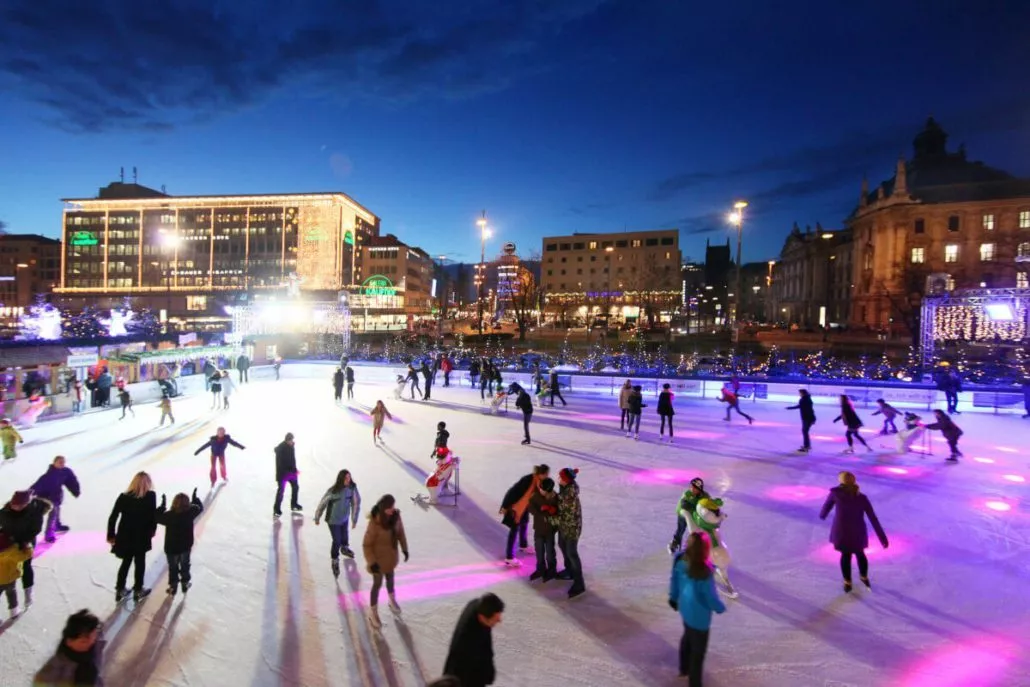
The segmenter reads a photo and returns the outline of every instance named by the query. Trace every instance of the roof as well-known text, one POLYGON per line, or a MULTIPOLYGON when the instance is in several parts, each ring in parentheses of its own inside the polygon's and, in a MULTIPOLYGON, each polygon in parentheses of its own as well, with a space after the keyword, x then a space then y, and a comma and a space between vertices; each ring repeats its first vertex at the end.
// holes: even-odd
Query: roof
POLYGON ((39 345, 35 346, 0 347, 0 368, 27 367, 49 364, 65 364, 70 353, 67 347, 59 345, 39 345))
POLYGON ((0 242, 15 241, 29 241, 33 242, 53 245, 55 244, 59 245, 61 242, 60 240, 36 234, 0 234, 0 242))

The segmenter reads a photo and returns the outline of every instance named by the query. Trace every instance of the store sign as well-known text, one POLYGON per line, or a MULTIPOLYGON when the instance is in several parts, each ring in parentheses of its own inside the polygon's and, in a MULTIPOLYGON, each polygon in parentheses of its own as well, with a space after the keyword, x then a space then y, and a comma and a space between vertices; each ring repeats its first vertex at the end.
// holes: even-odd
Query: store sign
POLYGON ((75 231, 72 235, 69 241, 70 245, 75 246, 93 246, 98 245, 99 241, 94 233, 86 231, 75 231))
POLYGON ((75 354, 67 356, 66 366, 70 368, 77 368, 92 367, 97 365, 99 361, 99 357, 97 353, 93 353, 91 354, 75 354))
POLYGON ((354 237, 353 233, 348 229, 344 234, 344 244, 354 245, 354 237))
POLYGON ((362 285, 362 290, 365 296, 393 296, 397 292, 391 280, 387 277, 382 275, 373 275, 366 279, 362 285))

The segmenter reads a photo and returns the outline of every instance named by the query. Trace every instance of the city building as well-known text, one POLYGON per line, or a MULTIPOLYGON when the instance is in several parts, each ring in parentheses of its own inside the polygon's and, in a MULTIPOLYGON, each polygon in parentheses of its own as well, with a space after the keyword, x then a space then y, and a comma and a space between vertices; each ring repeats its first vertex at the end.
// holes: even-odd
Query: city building
POLYGON ((115 182, 101 189, 97 197, 64 200, 60 286, 56 291, 68 308, 94 303, 103 308, 121 304, 127 298, 197 328, 226 324, 225 307, 241 299, 282 289, 289 282, 299 283, 300 291, 330 293, 359 285, 365 280, 359 258, 363 247, 379 234, 380 219, 343 193, 194 196, 173 196, 133 183, 115 182))
POLYGON ((422 249, 404 244, 393 233, 385 236, 373 236, 361 246, 359 260, 361 281, 350 297, 352 320, 357 329, 364 331, 386 330, 407 327, 418 318, 429 316, 436 306, 437 293, 436 266, 431 256, 422 249))
POLYGON ((767 309, 770 320, 791 326, 796 325, 802 328, 839 327, 847 324, 850 314, 854 242, 852 230, 826 230, 817 223, 814 231, 809 225, 804 231, 795 223, 768 275, 771 285, 771 296, 767 309))
POLYGON ((768 322, 769 304, 771 297, 771 266, 769 261, 744 263, 742 268, 741 283, 742 288, 739 318, 740 322, 768 322))
POLYGON ((593 324, 594 318, 632 321, 640 319, 652 324, 678 309, 682 300, 681 261, 677 229, 597 234, 593 233, 543 238, 541 277, 548 315, 567 322, 571 316, 593 324))
POLYGON ((35 234, 0 234, 0 318, 16 318, 26 308, 32 305, 37 295, 49 295, 60 282, 61 241, 35 234))
POLYGON ((1008 173, 968 159, 964 147, 949 152, 946 132, 931 117, 913 142, 913 157, 907 161, 903 156, 897 162, 894 175, 871 191, 864 181, 858 205, 846 222, 854 234, 854 266, 851 320, 852 325, 916 336, 921 297, 931 274, 950 289, 959 288, 1027 286, 1029 266, 1019 258, 1030 257, 1030 180, 1018 179, 1008 173))

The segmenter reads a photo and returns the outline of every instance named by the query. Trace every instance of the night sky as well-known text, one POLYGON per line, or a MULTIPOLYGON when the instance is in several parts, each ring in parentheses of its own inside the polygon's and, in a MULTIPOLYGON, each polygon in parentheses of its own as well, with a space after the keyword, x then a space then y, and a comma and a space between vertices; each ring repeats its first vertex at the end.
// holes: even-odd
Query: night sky
POLYGON ((724 241, 730 233, 724 216, 738 197, 750 200, 745 229, 745 260, 775 257, 793 222, 837 228, 856 203, 863 174, 874 184, 892 174, 895 162, 931 113, 949 133, 952 147, 965 141, 970 158, 1030 177, 1030 2, 688 2, 684 0, 528 0, 259 2, 100 0, 5 0, 0 6, 0 214, 9 231, 60 235, 61 197, 87 197, 136 165, 141 183, 179 195, 340 190, 381 216, 383 231, 451 259, 475 261, 480 249, 474 220, 484 208, 496 233, 491 246, 514 240, 523 252, 538 251, 543 234, 680 227, 684 257, 702 259, 705 240, 724 241))

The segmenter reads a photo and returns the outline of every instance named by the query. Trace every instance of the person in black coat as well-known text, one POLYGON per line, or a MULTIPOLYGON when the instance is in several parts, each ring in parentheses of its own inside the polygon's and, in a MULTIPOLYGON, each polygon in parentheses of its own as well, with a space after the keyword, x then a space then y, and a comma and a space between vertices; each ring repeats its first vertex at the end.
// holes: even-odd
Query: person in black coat
POLYGON ((406 379, 411 383, 410 394, 411 399, 414 399, 416 390, 418 390, 420 399, 422 398, 422 392, 419 383, 419 374, 412 364, 409 363, 407 375, 406 379))
POLYGON ((468 603, 460 616, 454 632, 444 666, 444 674, 459 679, 461 687, 486 687, 494 683, 496 676, 492 643, 492 629, 502 621, 505 604, 496 594, 488 593, 468 603))
POLYGON ((167 594, 175 595, 181 579, 182 591, 187 592, 191 585, 191 576, 190 555, 194 540, 194 521, 203 511, 203 503, 198 499, 196 487, 190 499, 183 493, 177 494, 173 499, 171 511, 166 510, 166 499, 163 494, 161 503, 157 510, 156 517, 157 522, 166 528, 164 551, 167 557, 169 573, 167 594))
POLYGON ((841 414, 833 420, 834 423, 843 420, 846 427, 846 433, 845 437, 848 444, 848 449, 844 453, 854 453, 853 438, 856 439, 871 453, 872 449, 860 435, 859 430, 863 425, 849 398, 846 394, 840 394, 841 414))
POLYGON ((423 400, 430 400, 431 396, 431 388, 433 384, 434 374, 425 361, 423 361, 420 370, 424 378, 425 390, 423 397, 423 400))
POLYGON ((338 368, 334 371, 332 382, 334 390, 334 400, 338 402, 342 399, 342 395, 345 376, 342 368, 338 368))
MULTIPOLYGON (((52 506, 49 501, 34 496, 31 490, 15 492, 10 500, 0 511, 0 530, 7 534, 13 542, 23 550, 29 546, 35 546, 36 539, 43 530, 44 519, 52 506)), ((32 590, 34 583, 34 572, 31 558, 23 562, 21 579, 27 607, 32 601, 32 590)))
POLYGON ((120 601, 129 594, 125 586, 130 566, 134 568, 134 579, 133 596, 135 601, 139 601, 150 593, 150 589, 144 588, 145 564, 146 554, 151 548, 151 541, 156 532, 157 521, 156 517, 157 503, 150 476, 145 472, 139 472, 133 478, 127 490, 118 496, 108 520, 107 541, 112 547, 112 553, 122 560, 117 576, 116 591, 116 601, 120 601))
POLYGON ((473 359, 470 364, 469 369, 469 374, 470 382, 474 390, 476 386, 480 372, 480 364, 478 359, 473 359))
POLYGON ((502 524, 509 528, 505 554, 505 561, 507 565, 512 566, 519 565, 514 555, 514 547, 517 537, 520 551, 524 552, 528 550, 527 532, 529 521, 529 501, 543 480, 549 476, 549 466, 545 464, 535 465, 532 473, 524 476, 508 489, 503 498, 499 513, 502 517, 502 524))
POLYGON ((553 408, 554 404, 554 400, 556 396, 562 402, 563 406, 568 405, 560 392, 560 386, 558 378, 558 370, 551 369, 549 376, 549 387, 551 403, 550 404, 553 408))
POLYGON ((533 412, 533 405, 531 397, 520 385, 514 383, 509 386, 508 391, 508 395, 517 394, 515 406, 523 412, 524 439, 521 445, 530 445, 531 443, 529 428, 533 412))
POLYGON ((355 381, 355 375, 353 367, 346 365, 344 369, 347 392, 347 399, 351 401, 354 397, 353 389, 355 381))
POLYGON ((283 441, 275 449, 277 489, 273 513, 275 518, 282 516, 281 507, 285 485, 288 481, 291 487, 291 511, 301 511, 302 507, 298 501, 298 486, 297 477, 298 473, 295 454, 294 435, 288 432, 283 441))
POLYGON ((657 406, 657 412, 660 417, 660 441, 664 440, 664 435, 666 420, 668 421, 669 431, 669 438, 670 444, 673 440, 673 417, 675 413, 673 406, 673 394, 671 391, 670 384, 666 383, 659 395, 657 406))
POLYGON ((485 400, 488 390, 492 396, 493 369, 492 364, 488 359, 484 359, 480 372, 480 382, 481 400, 485 400))
POLYGON ((250 359, 246 354, 242 354, 237 358, 236 365, 240 383, 249 382, 249 375, 250 359))
POLYGON ((635 440, 639 440, 639 432, 642 410, 647 404, 643 403, 642 388, 640 385, 634 385, 627 399, 627 419, 626 438, 630 437, 632 432, 635 440))
POLYGON ((811 443, 809 433, 810 429, 816 423, 816 416, 814 410, 813 401, 809 393, 806 389, 799 389, 799 400, 797 404, 786 409, 791 410, 799 410, 802 424, 803 445, 796 453, 808 453, 811 449, 811 443))

